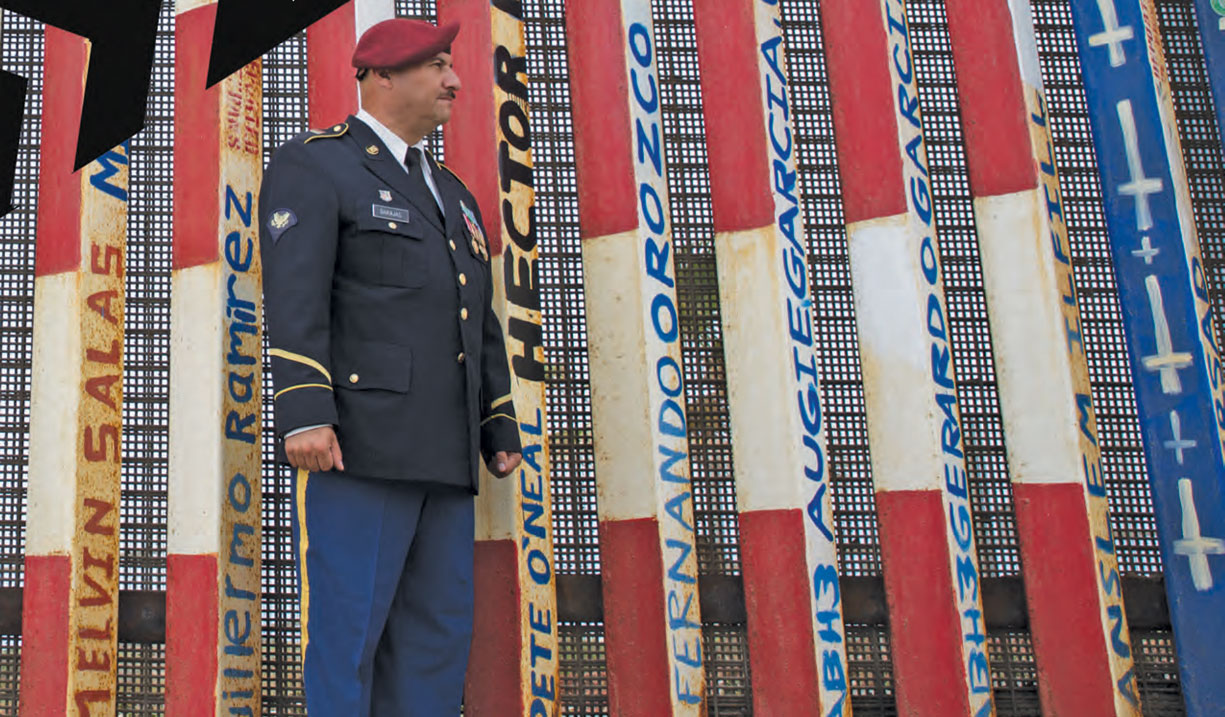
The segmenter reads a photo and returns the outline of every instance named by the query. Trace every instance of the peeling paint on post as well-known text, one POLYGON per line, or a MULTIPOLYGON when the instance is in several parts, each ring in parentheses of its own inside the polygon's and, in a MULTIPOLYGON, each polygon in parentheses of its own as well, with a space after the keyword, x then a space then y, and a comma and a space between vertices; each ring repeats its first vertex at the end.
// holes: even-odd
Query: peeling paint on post
POLYGON ((649 0, 573 0, 567 2, 566 25, 570 64, 588 326, 610 709, 615 714, 701 715, 705 700, 705 667, 697 586, 697 566, 675 280, 663 145, 663 125, 649 0))
POLYGON ((831 492, 813 327, 815 310, 808 276, 804 224, 800 206, 781 18, 777 0, 697 0, 695 14, 711 182, 742 557, 754 712, 773 715, 850 715, 848 668, 838 575, 831 492))
POLYGON ((440 23, 459 20, 464 28, 453 46, 453 56, 464 86, 451 121, 444 126, 448 165, 456 170, 476 197, 490 240, 495 312, 502 318, 524 459, 517 473, 499 481, 483 471, 481 493, 477 498, 476 601, 473 646, 465 692, 465 712, 474 715, 555 716, 560 711, 559 650, 548 452, 546 439, 545 370, 535 219, 527 66, 521 3, 517 0, 441 0, 438 7, 440 23))
POLYGON ((1140 704, 1119 581, 1098 578, 1118 575, 1118 563, 1110 533, 1107 501, 1068 234, 1047 116, 1031 12, 1027 0, 946 0, 958 85, 1005 433, 1042 706, 1047 714, 1139 714, 1140 704))
POLYGON ((1225 528, 1225 430, 1225 383, 1222 378, 1220 352, 1183 161, 1156 13, 1151 0, 1096 0, 1072 5, 1079 57, 1083 72, 1109 234, 1162 553, 1163 568, 1182 681, 1181 685, 1189 716, 1217 714, 1225 701, 1225 683, 1218 677, 1225 660, 1225 528))
MULTIPOLYGON (((127 219, 129 146, 126 142, 75 173, 71 169, 76 123, 43 123, 38 213, 28 498, 20 714, 33 716, 114 714, 116 702, 119 524, 123 353, 124 271, 127 219)), ((80 115, 89 43, 81 38, 48 26, 46 33, 44 116, 67 117, 80 115)))
POLYGON ((262 170, 262 75, 260 62, 251 63, 206 92, 204 71, 217 4, 187 2, 179 4, 176 22, 176 116, 175 233, 171 312, 171 369, 168 569, 167 582, 167 714, 172 715, 205 714, 260 715, 260 575, 262 298, 256 202, 262 170))
POLYGON ((899 711, 907 714, 982 715, 994 713, 960 415, 923 130, 904 1, 824 0, 821 9, 843 193, 876 497, 899 711))

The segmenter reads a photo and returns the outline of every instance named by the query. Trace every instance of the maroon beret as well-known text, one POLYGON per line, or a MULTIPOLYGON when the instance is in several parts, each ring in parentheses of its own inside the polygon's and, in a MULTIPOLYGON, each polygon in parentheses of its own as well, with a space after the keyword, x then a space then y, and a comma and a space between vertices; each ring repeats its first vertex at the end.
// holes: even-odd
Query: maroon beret
POLYGON ((357 42, 352 58, 352 67, 375 69, 398 68, 426 61, 442 51, 448 51, 460 27, 458 22, 449 23, 441 27, 422 21, 403 18, 394 18, 377 23, 365 31, 357 42))

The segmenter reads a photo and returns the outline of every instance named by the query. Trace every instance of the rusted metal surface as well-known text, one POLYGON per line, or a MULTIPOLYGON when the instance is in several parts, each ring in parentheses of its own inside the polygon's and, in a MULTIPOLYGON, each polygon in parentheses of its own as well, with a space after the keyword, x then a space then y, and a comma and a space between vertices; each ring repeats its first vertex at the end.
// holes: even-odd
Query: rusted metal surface
POLYGON ((1118 562, 1110 529, 1103 468, 1071 250, 1028 2, 946 0, 958 83, 979 244, 1018 529, 1043 706, 1050 713, 1112 712, 1136 715, 1140 706, 1119 583, 1098 576, 1118 575, 1118 562))
POLYGON ((805 234, 796 179, 796 154, 779 6, 763 0, 739 0, 735 2, 696 2, 695 11, 711 177, 720 306, 724 341, 743 572, 748 601, 748 632, 755 711, 783 714, 849 714, 845 628, 839 591, 832 494, 814 334, 814 299, 808 279, 805 234))
POLYGON ((706 688, 698 591, 693 508, 675 286, 676 277, 662 147, 662 121, 650 2, 643 0, 568 3, 567 24, 575 102, 574 113, 585 278, 602 569, 606 576, 605 595, 611 709, 694 715, 702 712, 706 688))
MULTIPOLYGON (((24 606, 21 712, 35 716, 69 713, 102 714, 116 710, 117 624, 119 575, 119 518, 123 367, 124 264, 127 226, 128 144, 115 148, 77 172, 72 172, 69 155, 57 151, 74 123, 44 127, 38 258, 36 264, 34 354, 32 363, 29 522, 27 533, 26 581, 40 598, 24 606)), ((46 33, 48 82, 60 82, 59 93, 47 100, 54 110, 79 108, 89 46, 82 38, 53 30, 46 33)))
POLYGON ((261 401, 262 289, 258 246, 257 195, 262 172, 262 77, 260 61, 253 62, 222 82, 221 186, 223 190, 220 222, 219 251, 223 261, 221 304, 213 308, 224 316, 220 345, 212 349, 224 355, 220 388, 223 392, 222 412, 216 419, 220 432, 222 464, 219 477, 224 487, 221 499, 217 587, 218 593, 218 714, 231 714, 233 709, 249 708, 257 716, 260 710, 260 639, 261 489, 261 401))
POLYGON ((891 617, 891 645, 900 712, 991 715, 994 709, 966 463, 941 258, 905 2, 889 0, 869 4, 845 0, 826 0, 821 7, 847 225, 851 271, 885 581, 891 617))
POLYGON ((126 241, 127 155, 126 145, 105 155, 82 172, 82 266, 79 274, 82 347, 81 366, 82 385, 77 463, 76 524, 72 543, 73 571, 69 626, 70 701, 81 713, 113 711, 116 699, 117 633, 114 627, 117 617, 119 538, 120 455, 122 415, 123 267, 126 241), (116 169, 108 182, 107 169, 116 169))
POLYGON ((448 164, 462 177, 477 200, 489 239, 494 311, 501 320, 512 379, 511 396, 520 427, 523 462, 515 472, 501 481, 484 472, 477 502, 477 616, 465 695, 465 709, 476 715, 556 715, 559 711, 559 618, 557 609, 549 458, 544 353, 526 50, 521 5, 481 0, 449 0, 439 3, 439 21, 462 21, 464 31, 453 46, 453 56, 466 88, 452 120, 444 127, 448 164))
POLYGON ((509 5, 490 3, 495 76, 493 98, 498 117, 499 205, 502 250, 494 278, 506 302, 496 308, 503 321, 524 459, 519 472, 506 479, 514 481, 514 539, 518 552, 521 706, 522 715, 557 715, 560 710, 558 675, 559 667, 558 616, 554 567, 551 486, 547 443, 545 437, 547 415, 544 353, 533 186, 532 182, 525 37, 522 17, 511 13, 509 5))
POLYGON ((260 62, 253 62, 206 91, 201 66, 209 48, 215 3, 179 2, 176 24, 178 32, 176 185, 174 269, 172 274, 169 519, 167 589, 167 714, 260 714, 261 672, 261 439, 262 297, 258 243, 258 190, 262 172, 262 74, 260 62))

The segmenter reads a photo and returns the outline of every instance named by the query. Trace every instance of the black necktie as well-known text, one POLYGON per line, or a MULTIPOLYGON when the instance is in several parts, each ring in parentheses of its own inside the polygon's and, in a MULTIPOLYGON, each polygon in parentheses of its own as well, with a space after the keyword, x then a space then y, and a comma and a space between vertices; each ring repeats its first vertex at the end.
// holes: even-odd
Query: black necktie
POLYGON ((425 179, 424 169, 421 165, 423 160, 423 153, 417 150, 416 146, 408 146, 404 159, 404 163, 411 179, 415 182, 420 182, 421 186, 425 193, 430 199, 438 213, 437 215, 440 220, 444 217, 438 202, 425 179))

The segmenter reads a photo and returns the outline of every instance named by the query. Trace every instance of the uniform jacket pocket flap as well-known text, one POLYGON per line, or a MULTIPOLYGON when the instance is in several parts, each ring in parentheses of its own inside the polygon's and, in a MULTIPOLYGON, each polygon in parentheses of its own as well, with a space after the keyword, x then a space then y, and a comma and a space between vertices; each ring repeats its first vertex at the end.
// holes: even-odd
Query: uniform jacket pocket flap
POLYGON ((336 355, 333 363, 335 384, 339 387, 354 390, 384 390, 405 393, 409 391, 411 383, 411 348, 388 343, 367 341, 346 341, 336 347, 336 355))
POLYGON ((415 207, 403 207, 376 204, 358 213, 356 225, 360 232, 375 232, 386 233, 414 239, 421 239, 425 236, 427 220, 419 214, 415 207))

